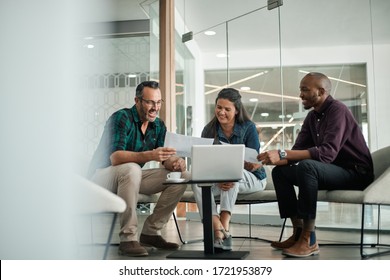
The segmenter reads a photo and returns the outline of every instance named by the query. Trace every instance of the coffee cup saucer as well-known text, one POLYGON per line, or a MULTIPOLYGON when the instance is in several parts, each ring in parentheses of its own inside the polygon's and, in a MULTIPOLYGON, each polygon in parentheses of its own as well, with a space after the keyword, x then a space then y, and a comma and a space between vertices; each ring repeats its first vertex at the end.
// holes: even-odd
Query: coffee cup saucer
POLYGON ((185 180, 185 178, 177 178, 179 179, 170 178, 168 179, 167 177, 166 182, 172 182, 177 183, 186 181, 185 180))

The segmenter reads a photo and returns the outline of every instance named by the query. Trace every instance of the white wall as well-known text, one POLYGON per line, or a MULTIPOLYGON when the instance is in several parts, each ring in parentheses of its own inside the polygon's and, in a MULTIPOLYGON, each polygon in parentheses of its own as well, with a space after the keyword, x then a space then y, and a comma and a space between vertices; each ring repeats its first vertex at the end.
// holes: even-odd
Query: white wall
POLYGON ((75 12, 79 6, 73 1, 64 2, 47 0, 23 1, 4 0, 0 6, 0 32, 1 36, 0 53, 0 125, 1 129, 0 152, 0 219, 1 223, 0 238, 0 259, 55 259, 72 258, 74 251, 74 233, 70 217, 74 206, 71 195, 70 175, 69 171, 72 152, 72 127, 74 87, 72 89, 73 71, 78 68, 72 66, 74 59, 73 47, 75 12))
POLYGON ((375 45, 374 48, 374 78, 373 76, 375 91, 374 96, 370 94, 368 106, 369 110, 369 122, 376 124, 370 126, 370 137, 376 141, 371 143, 376 145, 377 149, 390 145, 390 131, 389 127, 390 109, 390 87, 389 76, 390 54, 390 45, 375 45))

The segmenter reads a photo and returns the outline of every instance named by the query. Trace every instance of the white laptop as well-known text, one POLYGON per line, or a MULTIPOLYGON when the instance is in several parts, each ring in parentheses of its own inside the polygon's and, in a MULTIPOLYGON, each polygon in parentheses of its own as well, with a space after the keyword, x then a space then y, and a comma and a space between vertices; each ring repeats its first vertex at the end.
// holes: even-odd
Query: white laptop
POLYGON ((233 144, 231 145, 193 145, 191 152, 192 157, 191 170, 191 180, 195 181, 216 182, 240 181, 243 177, 244 159, 245 149, 245 145, 241 144, 233 144))

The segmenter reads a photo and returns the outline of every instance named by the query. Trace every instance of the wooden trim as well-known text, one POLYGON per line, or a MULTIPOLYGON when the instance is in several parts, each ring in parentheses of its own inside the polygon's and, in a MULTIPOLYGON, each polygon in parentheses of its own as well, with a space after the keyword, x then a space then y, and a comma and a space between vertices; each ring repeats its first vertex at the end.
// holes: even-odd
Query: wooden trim
POLYGON ((174 0, 160 0, 160 50, 159 54, 160 70, 160 86, 162 97, 165 101, 163 106, 160 112, 160 116, 164 121, 167 127, 168 131, 175 132, 176 130, 176 91, 175 84, 176 80, 175 73, 175 32, 174 9, 174 0))

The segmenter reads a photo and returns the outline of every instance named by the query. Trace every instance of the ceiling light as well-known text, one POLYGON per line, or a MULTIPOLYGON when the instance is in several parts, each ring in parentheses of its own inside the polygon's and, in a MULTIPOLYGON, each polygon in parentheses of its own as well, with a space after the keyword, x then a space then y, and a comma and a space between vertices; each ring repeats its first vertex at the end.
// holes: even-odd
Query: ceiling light
POLYGON ((85 46, 89 49, 95 48, 94 47, 94 45, 90 44, 89 44, 85 46))
POLYGON ((269 115, 269 113, 268 113, 264 112, 266 113, 261 113, 261 116, 264 117, 268 117, 269 115))
POLYGON ((205 35, 210 36, 214 36, 216 33, 217 32, 210 30, 208 30, 204 32, 205 35))
MULTIPOLYGON (((253 75, 245 77, 241 79, 229 83, 224 85, 220 85, 204 84, 205 87, 212 88, 211 90, 205 92, 204 94, 207 95, 219 91, 224 88, 228 87, 232 87, 234 85, 240 84, 246 81, 250 80, 268 73, 270 71, 263 71, 253 75)), ((301 101, 300 97, 285 95, 283 95, 279 93, 274 93, 255 91, 250 91, 250 93, 255 94, 280 98, 282 98, 301 101)))
POLYGON ((128 77, 131 78, 135 78, 138 76, 135 74, 129 74, 128 77))
POLYGON ((250 98, 249 101, 252 102, 258 102, 258 98, 250 98))
POLYGON ((280 120, 281 119, 284 119, 285 117, 285 115, 279 115, 280 120))
POLYGON ((228 57, 228 55, 224 53, 219 53, 221 54, 217 54, 216 57, 220 58, 224 58, 228 57))
POLYGON ((240 88, 240 90, 247 91, 249 91, 251 88, 247 86, 244 86, 240 88))

